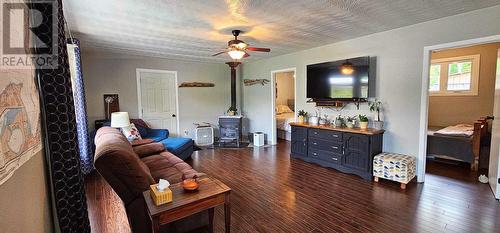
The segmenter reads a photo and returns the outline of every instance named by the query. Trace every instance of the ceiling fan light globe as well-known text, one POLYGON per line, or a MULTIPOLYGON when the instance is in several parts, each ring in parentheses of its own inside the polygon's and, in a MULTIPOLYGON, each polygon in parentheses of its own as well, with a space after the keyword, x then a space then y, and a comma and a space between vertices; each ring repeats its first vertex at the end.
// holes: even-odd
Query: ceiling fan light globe
POLYGON ((233 59, 235 60, 239 60, 242 59, 245 54, 245 52, 241 50, 230 50, 232 51, 228 51, 228 55, 233 59))
POLYGON ((240 49, 245 49, 247 46, 247 44, 243 42, 241 42, 237 44, 236 47, 238 47, 240 49))

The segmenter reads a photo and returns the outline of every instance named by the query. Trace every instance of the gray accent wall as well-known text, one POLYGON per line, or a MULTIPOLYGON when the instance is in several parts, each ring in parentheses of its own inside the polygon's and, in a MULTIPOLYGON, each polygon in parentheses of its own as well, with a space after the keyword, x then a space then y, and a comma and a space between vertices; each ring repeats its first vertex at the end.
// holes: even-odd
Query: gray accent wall
POLYGON ((215 87, 189 88, 179 88, 179 108, 180 134, 185 137, 184 130, 189 131, 191 137, 191 132, 194 127, 193 122, 209 122, 213 124, 217 124, 217 117, 225 113, 230 104, 230 71, 228 66, 222 63, 204 63, 136 56, 103 52, 90 52, 82 54, 82 63, 86 94, 88 115, 90 127, 94 128, 94 119, 104 119, 104 112, 103 93, 119 93, 120 110, 128 112, 131 118, 138 118, 138 104, 137 89, 136 68, 169 70, 177 71, 178 83, 195 81, 215 83, 215 87))
MULTIPOLYGON (((383 116, 387 131, 384 135, 384 150, 417 156, 419 135, 423 56, 424 47, 439 44, 495 35, 500 34, 500 6, 496 6, 453 16, 439 19, 401 28, 374 34, 285 55, 244 63, 242 75, 242 79, 250 79, 271 78, 271 71, 295 67, 297 71, 296 75, 297 81, 297 111, 303 109, 313 114, 316 109, 312 103, 306 103, 306 65, 361 56, 377 56, 377 71, 376 90, 377 96, 383 100, 385 109, 383 116)), ((272 115, 271 102, 272 95, 271 85, 242 86, 242 99, 243 111, 249 119, 246 126, 249 132, 262 131, 270 136, 272 115)), ((326 109, 321 109, 321 114, 326 113, 332 118, 339 114, 348 115, 368 114, 372 120, 375 114, 369 112, 367 104, 362 104, 358 111, 354 105, 350 105, 341 111, 326 109)))

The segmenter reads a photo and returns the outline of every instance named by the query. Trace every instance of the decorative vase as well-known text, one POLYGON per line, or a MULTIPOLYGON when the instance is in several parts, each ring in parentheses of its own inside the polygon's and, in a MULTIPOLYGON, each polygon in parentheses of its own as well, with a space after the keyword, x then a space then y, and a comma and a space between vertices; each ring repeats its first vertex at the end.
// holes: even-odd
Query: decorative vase
POLYGON ((384 125, 384 122, 382 121, 373 121, 373 128, 380 130, 383 129, 384 125))
POLYGON ((342 120, 338 119, 337 119, 335 121, 335 127, 342 127, 342 123, 343 125, 342 120))
POLYGON ((305 121, 305 117, 303 116, 298 116, 298 123, 304 123, 305 121))
POLYGON ((351 122, 353 121, 349 122, 349 120, 346 124, 347 128, 354 128, 355 122, 351 122))
POLYGON ((237 115, 236 114, 236 112, 234 111, 228 111, 228 115, 231 116, 237 115))
POLYGON ((361 129, 366 130, 368 127, 368 122, 359 122, 359 125, 361 129))
POLYGON ((327 121, 326 119, 320 118, 319 121, 320 126, 321 125, 325 125, 327 121))
POLYGON ((318 125, 319 121, 319 117, 314 116, 309 118, 309 123, 312 125, 318 125))

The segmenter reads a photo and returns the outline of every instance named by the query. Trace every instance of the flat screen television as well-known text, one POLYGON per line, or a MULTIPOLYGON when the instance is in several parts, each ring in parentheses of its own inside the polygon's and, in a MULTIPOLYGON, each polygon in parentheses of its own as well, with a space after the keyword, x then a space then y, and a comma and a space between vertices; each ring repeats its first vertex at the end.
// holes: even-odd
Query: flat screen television
POLYGON ((373 89, 374 79, 375 57, 359 57, 342 60, 309 65, 307 65, 307 88, 306 97, 316 100, 365 100, 370 97, 374 96, 373 89))

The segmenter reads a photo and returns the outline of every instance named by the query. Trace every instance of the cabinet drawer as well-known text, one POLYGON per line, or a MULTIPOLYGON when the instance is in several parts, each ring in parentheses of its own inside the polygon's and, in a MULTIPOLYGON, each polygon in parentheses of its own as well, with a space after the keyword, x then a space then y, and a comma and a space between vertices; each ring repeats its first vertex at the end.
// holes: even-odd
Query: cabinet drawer
POLYGON ((312 137, 328 140, 341 141, 342 141, 342 132, 333 131, 329 130, 313 129, 309 129, 309 136, 312 137))
POLYGON ((341 142, 337 141, 319 139, 317 138, 311 137, 309 140, 309 147, 312 148, 340 154, 342 154, 342 146, 341 142))
POLYGON ((317 159, 332 163, 340 164, 342 155, 334 153, 311 148, 311 149, 308 150, 308 157, 310 158, 317 159))

